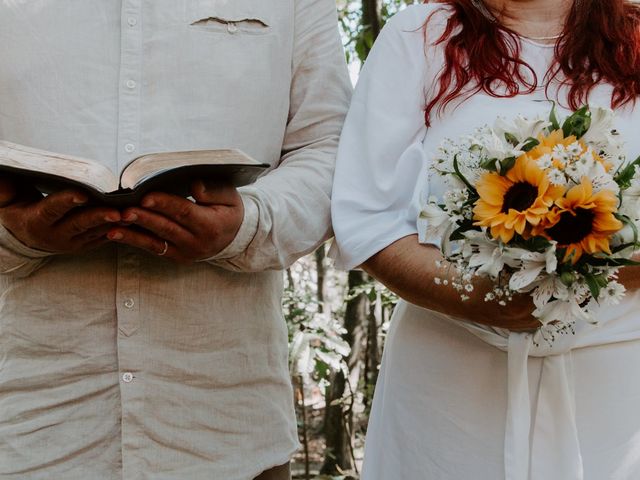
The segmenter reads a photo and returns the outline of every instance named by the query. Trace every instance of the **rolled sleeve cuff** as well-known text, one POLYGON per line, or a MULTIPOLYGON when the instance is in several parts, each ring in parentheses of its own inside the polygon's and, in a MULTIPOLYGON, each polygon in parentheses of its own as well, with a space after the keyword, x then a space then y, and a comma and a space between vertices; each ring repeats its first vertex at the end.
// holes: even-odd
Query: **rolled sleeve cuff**
POLYGON ((259 220, 259 209, 255 199, 245 194, 241 194, 244 210, 244 217, 241 225, 233 241, 217 254, 201 261, 206 262, 231 259, 245 252, 251 243, 257 233, 259 220))
POLYGON ((55 255, 55 253, 40 250, 29 247, 16 238, 13 234, 4 227, 0 225, 0 245, 13 252, 28 259, 40 259, 55 255))

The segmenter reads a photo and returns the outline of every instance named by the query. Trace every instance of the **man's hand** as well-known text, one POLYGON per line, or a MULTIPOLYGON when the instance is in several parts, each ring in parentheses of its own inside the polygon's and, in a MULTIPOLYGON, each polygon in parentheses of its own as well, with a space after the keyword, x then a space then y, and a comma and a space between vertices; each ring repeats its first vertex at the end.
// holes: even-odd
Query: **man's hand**
POLYGON ((79 191, 70 190, 60 191, 45 197, 34 190, 24 193, 10 179, 2 178, 0 182, 0 223, 12 233, 16 238, 29 247, 53 253, 77 253, 95 248, 107 242, 106 234, 114 222, 120 222, 120 213, 115 209, 103 207, 83 207, 88 200, 87 195, 79 191))
POLYGON ((158 192, 150 193, 142 200, 141 207, 126 208, 122 216, 123 221, 139 227, 143 230, 120 226, 112 228, 107 235, 109 239, 145 250, 156 255, 161 255, 182 263, 190 263, 211 257, 223 250, 235 237, 243 221, 244 211, 242 200, 236 189, 231 186, 207 186, 199 180, 192 186, 192 195, 196 202, 177 196, 158 192))

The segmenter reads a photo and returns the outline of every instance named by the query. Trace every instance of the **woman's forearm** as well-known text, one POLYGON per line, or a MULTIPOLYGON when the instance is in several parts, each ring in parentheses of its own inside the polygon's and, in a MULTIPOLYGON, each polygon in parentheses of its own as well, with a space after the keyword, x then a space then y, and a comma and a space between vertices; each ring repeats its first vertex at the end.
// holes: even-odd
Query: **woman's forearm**
MULTIPOLYGON (((640 266, 631 266, 620 269, 618 276, 618 281, 624 285, 627 290, 636 290, 640 288, 640 266)), ((636 254, 633 259, 636 261, 640 261, 640 255, 636 254)))
POLYGON ((461 301, 460 294, 452 288, 435 282, 436 277, 448 280, 448 268, 438 269, 435 264, 438 260, 445 262, 437 247, 419 244, 416 234, 398 240, 366 261, 362 266, 364 270, 408 302, 432 310, 463 319, 488 325, 513 330, 533 330, 540 324, 530 315, 534 308, 528 296, 518 295, 504 307, 494 302, 485 302, 484 297, 493 287, 492 282, 487 279, 478 278, 474 280, 474 291, 466 293, 470 300, 461 301))

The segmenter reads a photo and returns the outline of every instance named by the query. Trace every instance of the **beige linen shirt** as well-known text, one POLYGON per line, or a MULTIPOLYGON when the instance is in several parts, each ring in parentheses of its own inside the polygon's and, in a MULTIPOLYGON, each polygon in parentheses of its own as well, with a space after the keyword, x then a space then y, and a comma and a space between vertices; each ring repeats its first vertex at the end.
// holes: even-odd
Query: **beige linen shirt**
POLYGON ((84 255, 55 257, 26 247, 2 229, 0 238, 0 479, 104 480, 109 479, 197 479, 246 480, 275 465, 285 463, 298 444, 288 372, 286 327, 281 314, 282 268, 314 248, 329 235, 329 199, 336 145, 351 91, 338 33, 335 0, 0 0, 0 139, 98 160, 115 171, 142 153, 176 150, 237 147, 274 167, 255 184, 242 189, 246 217, 235 241, 214 259, 184 267, 127 247, 111 245, 84 255))

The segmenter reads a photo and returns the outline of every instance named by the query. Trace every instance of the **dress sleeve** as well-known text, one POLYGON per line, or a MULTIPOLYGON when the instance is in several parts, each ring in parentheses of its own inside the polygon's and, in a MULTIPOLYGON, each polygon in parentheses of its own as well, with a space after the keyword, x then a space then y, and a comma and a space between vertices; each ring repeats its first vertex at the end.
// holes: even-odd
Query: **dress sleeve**
POLYGON ((332 218, 335 237, 332 253, 339 268, 352 269, 400 238, 417 233, 416 219, 419 209, 420 183, 427 177, 422 142, 426 132, 424 113, 427 70, 423 24, 426 19, 422 5, 405 9, 387 23, 378 38, 363 68, 345 124, 339 146, 332 198, 332 218))

